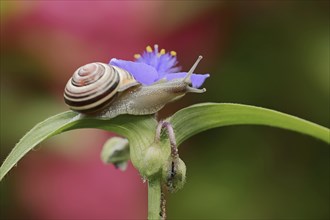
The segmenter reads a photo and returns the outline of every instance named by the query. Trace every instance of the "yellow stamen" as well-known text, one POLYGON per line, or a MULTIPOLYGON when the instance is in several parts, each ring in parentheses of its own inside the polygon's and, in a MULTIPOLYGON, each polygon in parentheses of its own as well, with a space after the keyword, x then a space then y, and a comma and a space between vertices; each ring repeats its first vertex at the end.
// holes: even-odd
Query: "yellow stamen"
POLYGON ((172 51, 169 53, 173 56, 176 56, 178 54, 174 51, 172 51))
POLYGON ((165 52, 166 54, 165 49, 161 49, 160 54, 161 55, 165 54, 165 52))
POLYGON ((147 52, 152 52, 153 51, 151 47, 152 46, 147 46, 146 49, 147 52))
POLYGON ((134 58, 137 59, 138 59, 142 56, 139 54, 134 54, 134 58))

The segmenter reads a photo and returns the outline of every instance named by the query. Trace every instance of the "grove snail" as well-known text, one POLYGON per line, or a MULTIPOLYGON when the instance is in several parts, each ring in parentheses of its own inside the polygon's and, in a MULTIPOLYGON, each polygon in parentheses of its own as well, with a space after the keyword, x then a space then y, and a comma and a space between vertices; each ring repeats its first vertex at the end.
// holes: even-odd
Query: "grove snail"
POLYGON ((185 78, 175 79, 168 81, 164 79, 158 81, 151 85, 143 85, 136 81, 132 75, 125 70, 115 66, 98 62, 87 64, 77 69, 67 83, 64 92, 64 100, 71 110, 88 115, 94 115, 107 118, 112 118, 122 114, 140 115, 144 115, 156 113, 168 103, 176 100, 182 97, 187 93, 202 93, 206 91, 205 89, 199 89, 191 87, 191 76, 193 72, 202 58, 202 56, 200 56, 190 70, 185 78))

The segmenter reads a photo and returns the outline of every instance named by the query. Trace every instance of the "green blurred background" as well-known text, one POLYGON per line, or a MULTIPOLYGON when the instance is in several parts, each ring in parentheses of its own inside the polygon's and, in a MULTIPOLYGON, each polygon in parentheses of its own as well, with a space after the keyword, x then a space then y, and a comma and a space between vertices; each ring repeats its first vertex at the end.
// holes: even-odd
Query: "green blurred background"
MULTIPOLYGON (((168 105, 160 114, 165 117, 186 106, 201 102, 226 102, 247 104, 270 108, 300 117, 328 127, 330 123, 329 80, 329 1, 117 1, 1 1, 1 147, 0 160, 3 161, 19 138, 37 123, 54 114, 67 110, 62 98, 63 89, 66 82, 76 68, 86 63, 96 61, 108 62, 111 58, 132 59, 133 54, 141 52, 148 45, 158 44, 168 50, 175 50, 183 70, 188 70, 199 54, 204 57, 196 72, 212 74, 205 84, 208 92, 202 95, 188 95, 182 101, 168 105)), ((330 213, 330 151, 328 145, 315 139, 299 134, 274 128, 253 126, 236 126, 214 129, 195 136, 180 146, 180 155, 187 165, 187 182, 183 190, 167 196, 168 217, 180 219, 330 219, 330 213)), ((95 130, 74 131, 51 139, 27 155, 0 185, 1 205, 0 218, 5 219, 118 219, 147 218, 146 187, 132 166, 124 173, 102 164, 99 159, 99 153, 103 142, 113 134, 95 130)))

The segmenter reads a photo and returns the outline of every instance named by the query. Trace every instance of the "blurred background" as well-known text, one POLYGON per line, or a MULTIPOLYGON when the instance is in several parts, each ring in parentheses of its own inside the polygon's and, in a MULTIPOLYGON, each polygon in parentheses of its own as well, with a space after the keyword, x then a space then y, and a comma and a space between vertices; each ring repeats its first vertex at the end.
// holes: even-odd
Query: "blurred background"
MULTIPOLYGON (((204 85, 208 92, 202 95, 188 95, 183 99, 166 107, 160 114, 165 117, 184 107, 201 102, 227 102, 249 104, 279 110, 329 127, 329 1, 113 1, 2 1, 1 6, 1 150, 0 157, 1 163, 19 139, 37 123, 52 115, 68 110, 63 101, 63 88, 75 69, 84 64, 95 61, 108 62, 112 57, 133 60, 133 54, 142 52, 147 45, 159 44, 161 48, 176 51, 183 70, 188 70, 200 54, 204 57, 196 72, 212 74, 204 85)), ((328 219, 330 203, 330 150, 327 144, 307 136, 274 128, 257 126, 234 126, 220 128, 199 134, 180 145, 180 155, 187 165, 187 182, 183 190, 167 196, 168 218, 179 219, 328 219)), ((33 151, 27 154, 0 184, 0 219, 145 219, 147 215, 147 188, 136 170, 130 164, 126 173, 102 164, 99 157, 102 145, 112 134, 100 130, 86 129, 63 134, 41 144, 33 151)))

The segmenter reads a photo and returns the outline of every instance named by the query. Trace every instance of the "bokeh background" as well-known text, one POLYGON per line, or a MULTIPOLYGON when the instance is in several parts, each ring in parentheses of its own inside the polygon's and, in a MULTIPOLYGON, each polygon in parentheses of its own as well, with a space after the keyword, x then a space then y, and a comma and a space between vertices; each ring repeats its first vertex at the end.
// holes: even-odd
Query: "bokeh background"
MULTIPOLYGON (((112 58, 133 59, 133 54, 141 52, 148 45, 158 44, 163 48, 176 51, 181 65, 187 71, 200 53, 204 58, 196 72, 212 74, 205 84, 208 92, 202 95, 187 95, 182 101, 169 105, 160 114, 165 117, 184 107, 201 102, 227 102, 248 104, 270 108, 298 116, 329 127, 329 1, 107 1, 2 1, 1 6, 1 146, 0 161, 4 160, 16 142, 35 124, 54 114, 67 110, 62 97, 63 87, 75 69, 83 64, 95 61, 107 62, 112 58)), ((180 146, 180 155, 188 167, 187 182, 183 190, 167 196, 168 217, 180 219, 328 219, 330 215, 330 177, 329 146, 310 137, 276 128, 252 126, 235 126, 215 129, 195 136, 180 146)), ((18 164, 0 184, 1 219, 145 219, 147 215, 147 187, 131 164, 125 173, 103 164, 98 157, 103 143, 114 134, 98 130, 86 129, 63 134, 43 143, 25 157, 18 164)))

